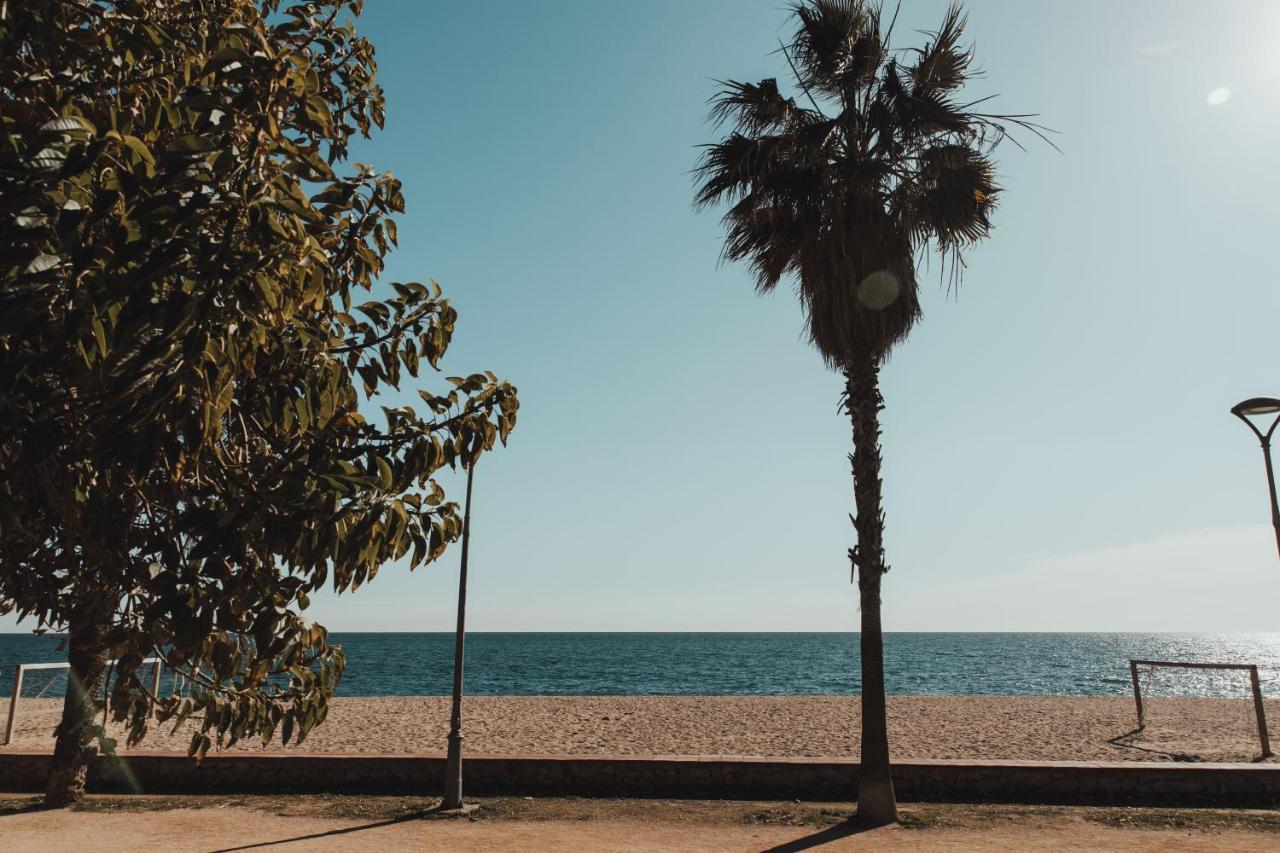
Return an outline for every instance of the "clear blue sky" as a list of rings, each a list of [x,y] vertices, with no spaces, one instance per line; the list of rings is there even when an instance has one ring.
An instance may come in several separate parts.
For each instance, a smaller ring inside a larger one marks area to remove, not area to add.
[[[510,447],[487,457],[477,476],[469,626],[479,630],[853,630],[858,616],[845,551],[852,539],[848,425],[835,411],[841,382],[804,343],[794,296],[755,297],[745,269],[718,265],[721,231],[716,215],[692,213],[690,175],[699,144],[715,139],[704,118],[714,78],[785,77],[774,47],[790,29],[781,0],[451,3],[370,0],[360,27],[375,42],[389,104],[387,130],[355,156],[403,178],[409,206],[390,278],[440,280],[462,316],[446,372],[491,369],[519,385],[523,408]],[[969,33],[988,76],[971,89],[1009,112],[1038,112],[1059,134],[1062,155],[1039,143],[1000,153],[1004,197],[993,239],[971,254],[964,288],[954,297],[925,277],[925,319],[884,372],[887,535],[886,627],[891,630],[1280,630],[1280,584],[1258,445],[1226,410],[1241,397],[1280,393],[1276,364],[1280,285],[1275,268],[1280,120],[1280,3],[1092,2],[971,2]],[[320,597],[311,612],[333,630],[450,630],[457,550],[414,576],[393,565],[355,596]],[[897,29],[902,44],[941,19],[944,2],[906,0]]]

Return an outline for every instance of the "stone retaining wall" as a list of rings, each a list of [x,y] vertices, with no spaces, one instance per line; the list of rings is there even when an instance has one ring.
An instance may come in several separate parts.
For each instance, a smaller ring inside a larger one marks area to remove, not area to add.
[[[899,798],[908,801],[1137,805],[1181,805],[1280,808],[1280,764],[1119,763],[916,760],[894,764],[894,779]],[[666,756],[476,756],[465,760],[465,789],[468,794],[572,795],[849,801],[855,797],[858,763],[850,759]],[[142,793],[278,793],[289,792],[439,794],[444,774],[443,755],[365,755],[243,754],[211,755],[198,765],[181,754],[129,753],[114,765],[101,758],[92,775],[91,790]],[[51,756],[42,753],[0,752],[0,791],[41,791]]]

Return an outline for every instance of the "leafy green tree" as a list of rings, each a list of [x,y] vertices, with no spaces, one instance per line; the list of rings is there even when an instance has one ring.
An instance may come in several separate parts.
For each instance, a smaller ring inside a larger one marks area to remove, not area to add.
[[[971,52],[961,45],[964,17],[958,5],[950,7],[939,29],[923,48],[895,51],[889,47],[893,24],[883,29],[880,8],[863,0],[806,0],[791,7],[798,29],[782,50],[794,75],[795,96],[786,96],[773,78],[755,84],[727,81],[713,103],[712,121],[732,126],[728,136],[706,148],[699,164],[696,203],[700,208],[727,202],[725,258],[749,262],[760,293],[772,291],[784,278],[794,280],[805,311],[809,338],[831,368],[842,372],[845,381],[842,405],[852,424],[856,546],[848,552],[859,587],[861,609],[862,735],[858,814],[861,821],[875,826],[896,821],[887,732],[881,617],[881,580],[888,567],[884,555],[879,411],[883,408],[878,372],[891,349],[905,338],[921,314],[916,268],[923,256],[937,252],[955,282],[963,268],[962,251],[988,235],[997,195],[991,152],[1012,124],[1039,133],[1023,116],[997,116],[974,111],[977,102],[961,103],[956,95],[971,76]]]
[[[357,589],[387,561],[406,557],[411,567],[435,560],[460,533],[460,516],[433,477],[444,466],[468,466],[510,433],[516,418],[516,390],[487,372],[456,379],[441,393],[419,392],[422,405],[361,409],[440,361],[454,332],[456,313],[434,284],[395,283],[378,299],[371,292],[397,236],[393,214],[404,209],[400,183],[361,164],[339,175],[351,138],[382,126],[384,110],[371,44],[354,31],[360,0],[183,0],[27,0],[0,4],[0,92],[4,99],[0,165],[0,609],[69,632],[70,681],[46,799],[58,805],[82,796],[92,743],[112,749],[97,715],[123,725],[133,744],[156,722],[193,723],[193,754],[249,736],[299,741],[322,720],[345,661],[322,627],[302,617],[310,594],[328,584],[339,592]],[[192,696],[153,695],[137,664],[152,654],[196,684]],[[109,697],[98,699],[109,658],[119,658]]]

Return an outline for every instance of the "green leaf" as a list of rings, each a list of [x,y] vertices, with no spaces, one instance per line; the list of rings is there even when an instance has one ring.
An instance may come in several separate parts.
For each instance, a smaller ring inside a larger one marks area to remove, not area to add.
[[[166,148],[170,151],[180,153],[195,153],[211,151],[216,147],[213,141],[205,137],[196,135],[187,135],[172,140]]]
[[[138,159],[146,163],[154,165],[155,161],[153,156],[150,150],[144,142],[136,136],[128,135],[122,135],[121,140],[126,149],[133,153]]]
[[[100,355],[105,356],[107,349],[107,345],[105,331],[101,320],[96,317],[92,319],[91,324]]]
[[[73,132],[83,132],[96,133],[96,129],[90,121],[82,116],[76,115],[65,115],[49,120],[40,126],[41,131],[54,133]]]

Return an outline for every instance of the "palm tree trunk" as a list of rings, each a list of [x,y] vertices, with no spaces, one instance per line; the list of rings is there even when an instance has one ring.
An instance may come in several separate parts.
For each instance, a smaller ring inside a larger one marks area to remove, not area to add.
[[[854,450],[850,457],[854,482],[856,545],[849,553],[859,586],[861,610],[860,642],[862,687],[860,763],[857,820],[864,825],[881,826],[897,821],[896,803],[890,770],[881,615],[881,580],[886,569],[883,544],[884,519],[881,489],[881,463],[879,414],[884,404],[878,385],[880,363],[874,354],[863,354],[851,359],[846,371],[845,405],[852,427]]]
[[[107,626],[107,610],[100,601],[82,602],[73,610],[69,624],[68,659],[70,666],[61,722],[57,728],[54,753],[45,798],[46,804],[57,807],[68,805],[83,798],[89,765],[94,753],[95,728],[94,723],[103,676],[106,668],[107,652],[101,641]]]

